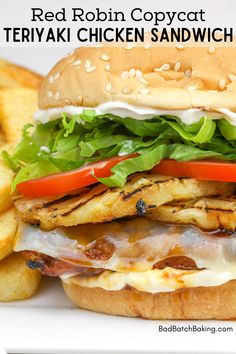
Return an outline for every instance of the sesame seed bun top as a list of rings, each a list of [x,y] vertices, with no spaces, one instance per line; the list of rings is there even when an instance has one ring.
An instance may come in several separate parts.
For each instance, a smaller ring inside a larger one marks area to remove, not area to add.
[[[181,109],[198,108],[213,111],[223,107],[236,112],[236,47],[205,46],[201,47],[194,47],[179,45],[168,47],[147,44],[142,46],[113,46],[83,47],[78,49],[57,63],[44,80],[39,96],[39,108],[44,109],[62,107],[68,105],[91,107],[110,101],[120,101],[140,106],[144,106],[162,109]]]

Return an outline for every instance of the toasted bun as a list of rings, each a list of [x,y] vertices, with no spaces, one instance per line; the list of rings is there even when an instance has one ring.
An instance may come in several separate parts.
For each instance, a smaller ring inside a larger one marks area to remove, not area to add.
[[[211,287],[186,288],[172,292],[151,294],[146,292],[140,292],[132,288],[115,291],[108,291],[101,288],[92,288],[82,287],[75,283],[69,282],[63,283],[64,290],[71,301],[81,308],[103,313],[115,315],[119,315],[133,317],[140,317],[148,319],[168,319],[175,320],[179,319],[183,320],[190,319],[221,319],[223,320],[236,319],[236,280],[225,283],[221,286]]]
[[[101,47],[85,47],[77,49],[70,55],[60,61],[51,71],[45,79],[40,92],[39,101],[40,108],[44,109],[68,105],[92,107],[110,101],[119,101],[141,106],[147,106],[162,109],[179,109],[200,108],[213,111],[219,108],[226,108],[236,112],[236,47],[187,47],[180,49],[176,47],[163,47],[153,46],[147,49],[139,46],[130,49],[126,47],[105,46]]]

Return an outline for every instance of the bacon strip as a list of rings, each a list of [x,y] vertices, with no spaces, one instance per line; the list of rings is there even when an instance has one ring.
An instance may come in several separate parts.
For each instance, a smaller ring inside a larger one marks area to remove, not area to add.
[[[26,264],[32,269],[39,269],[42,274],[50,276],[58,276],[62,275],[66,273],[75,273],[78,275],[84,275],[88,276],[97,275],[104,271],[101,269],[96,269],[87,267],[83,267],[79,266],[48,256],[47,255],[32,251],[23,251],[22,254],[26,261]]]

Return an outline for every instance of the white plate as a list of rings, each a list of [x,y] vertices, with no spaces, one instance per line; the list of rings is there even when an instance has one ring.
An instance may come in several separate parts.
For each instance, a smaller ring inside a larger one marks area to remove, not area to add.
[[[66,298],[58,280],[46,279],[37,296],[27,301],[0,305],[0,354],[2,346],[9,353],[64,353],[118,353],[122,352],[135,353],[221,353],[236,353],[236,322],[210,321],[184,321],[175,322],[171,321],[150,321],[139,319],[117,317],[98,314],[87,311],[75,309]],[[182,325],[186,326],[194,324],[199,325],[220,327],[231,326],[235,329],[230,333],[217,333],[213,334],[209,332],[193,333],[189,332],[165,333],[159,332],[157,327],[161,324],[168,326],[175,323],[179,329]]]

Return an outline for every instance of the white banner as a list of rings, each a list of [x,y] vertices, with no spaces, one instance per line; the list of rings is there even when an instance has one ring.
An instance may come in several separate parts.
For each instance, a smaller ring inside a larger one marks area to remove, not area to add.
[[[214,36],[221,35],[226,43],[230,42],[235,33],[236,23],[235,19],[236,11],[236,0],[226,0],[219,2],[211,0],[199,0],[194,2],[187,0],[167,0],[163,1],[149,0],[73,0],[19,0],[0,1],[0,39],[1,47],[59,47],[76,47],[94,42],[106,41],[115,42],[130,39],[128,38],[140,39],[144,32],[152,30],[154,39],[161,42],[160,31],[164,29],[169,32],[173,29],[178,29],[179,38],[188,39],[190,27],[197,32],[198,41],[214,41]],[[168,41],[164,38],[163,42]]]

